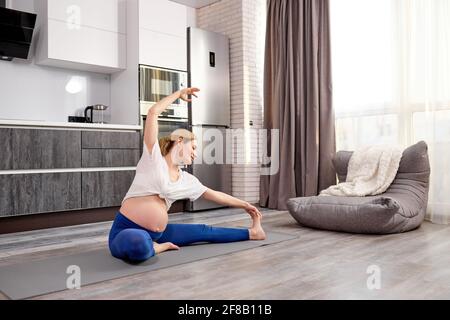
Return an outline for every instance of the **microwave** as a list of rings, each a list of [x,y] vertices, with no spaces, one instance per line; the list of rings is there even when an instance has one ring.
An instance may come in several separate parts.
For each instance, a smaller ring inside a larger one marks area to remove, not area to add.
[[[187,87],[187,80],[188,82],[187,72],[144,65],[139,65],[139,90],[140,112],[142,116],[146,116],[150,107],[164,98],[172,94],[172,93]],[[176,99],[160,116],[160,118],[184,119],[188,119],[188,103],[180,99]]]

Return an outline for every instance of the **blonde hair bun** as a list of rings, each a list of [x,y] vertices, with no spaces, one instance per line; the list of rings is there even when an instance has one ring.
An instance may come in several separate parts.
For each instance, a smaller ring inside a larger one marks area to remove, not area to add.
[[[162,137],[159,140],[160,149],[163,156],[166,156],[174,145],[176,140],[177,142],[180,137],[185,141],[185,142],[191,140],[195,140],[196,136],[191,132],[185,129],[180,128],[175,130],[170,134],[170,135]]]
[[[190,131],[182,128],[181,128],[174,130],[170,135],[170,140],[173,141],[177,141],[181,136],[183,139],[184,140],[195,140],[196,138],[194,134]]]

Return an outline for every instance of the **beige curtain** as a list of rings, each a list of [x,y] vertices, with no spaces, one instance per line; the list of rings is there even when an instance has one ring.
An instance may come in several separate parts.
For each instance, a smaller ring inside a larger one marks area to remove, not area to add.
[[[336,183],[335,173],[331,161],[335,148],[334,117],[332,107],[329,22],[329,0],[269,0],[267,10],[264,82],[264,128],[279,130],[279,141],[271,141],[269,136],[267,147],[270,157],[276,143],[279,147],[279,171],[272,175],[261,175],[260,186],[260,206],[285,210],[287,200],[292,197],[317,195],[321,190]]]

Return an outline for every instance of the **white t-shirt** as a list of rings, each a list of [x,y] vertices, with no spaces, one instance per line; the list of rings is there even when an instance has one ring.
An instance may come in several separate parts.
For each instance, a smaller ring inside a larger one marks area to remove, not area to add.
[[[122,204],[128,198],[140,196],[157,195],[165,200],[168,211],[174,200],[187,199],[193,201],[199,198],[208,188],[201,183],[196,177],[183,170],[179,169],[180,173],[178,181],[171,182],[169,175],[169,169],[167,163],[161,153],[159,143],[156,141],[153,146],[151,154],[149,152],[146,144],[144,141],[143,153],[136,167],[136,174],[132,183],[127,193],[122,201]]]

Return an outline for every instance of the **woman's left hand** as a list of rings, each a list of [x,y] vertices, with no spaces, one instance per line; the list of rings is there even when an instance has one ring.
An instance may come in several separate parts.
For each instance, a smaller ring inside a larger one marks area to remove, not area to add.
[[[247,213],[253,218],[254,217],[259,217],[261,220],[262,216],[262,215],[258,209],[254,206],[249,203],[248,202],[244,208]]]

